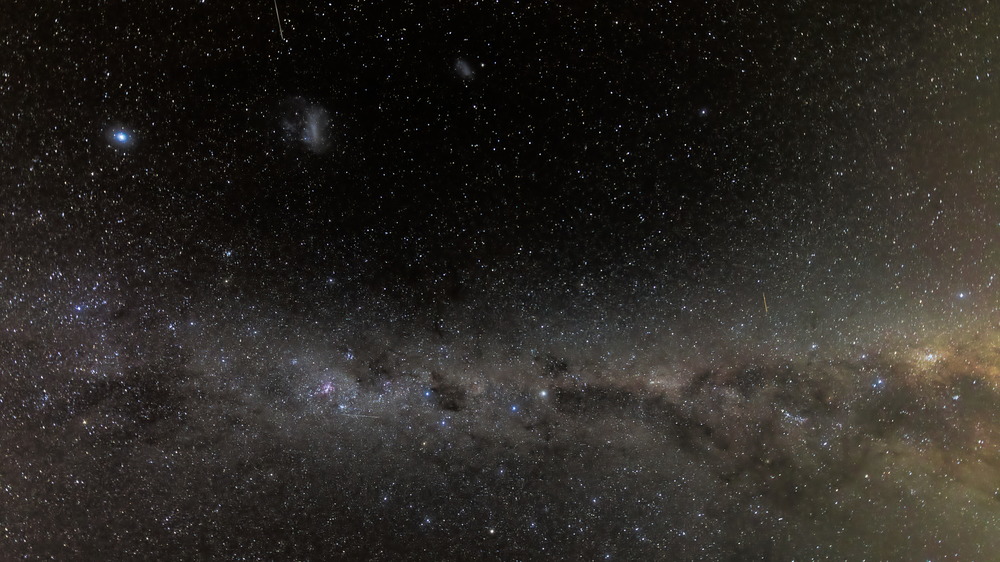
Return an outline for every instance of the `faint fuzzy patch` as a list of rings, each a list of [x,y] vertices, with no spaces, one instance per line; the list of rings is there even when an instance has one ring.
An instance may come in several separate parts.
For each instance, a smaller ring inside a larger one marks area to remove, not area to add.
[[[314,153],[322,153],[330,148],[330,123],[329,112],[321,105],[308,101],[304,98],[296,96],[287,100],[283,106],[281,124],[286,140],[293,143],[298,143],[308,150]]]

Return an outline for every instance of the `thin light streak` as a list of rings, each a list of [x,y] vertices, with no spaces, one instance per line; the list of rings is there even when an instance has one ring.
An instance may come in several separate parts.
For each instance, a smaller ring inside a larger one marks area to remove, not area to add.
[[[285,41],[285,38],[283,34],[283,29],[281,24],[281,20],[277,4],[277,0],[274,0],[274,4],[277,21],[278,24],[279,34],[282,40]]]

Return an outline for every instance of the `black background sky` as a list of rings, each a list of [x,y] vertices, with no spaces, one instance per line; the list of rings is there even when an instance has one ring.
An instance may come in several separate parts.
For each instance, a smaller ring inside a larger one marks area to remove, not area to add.
[[[78,2],[13,0],[0,15],[0,259],[3,308],[0,432],[0,550],[30,559],[286,558],[581,559],[989,558],[997,549],[996,403],[1000,197],[998,193],[1000,12],[989,2],[634,2],[594,5],[582,2]],[[885,523],[856,522],[860,510]]]

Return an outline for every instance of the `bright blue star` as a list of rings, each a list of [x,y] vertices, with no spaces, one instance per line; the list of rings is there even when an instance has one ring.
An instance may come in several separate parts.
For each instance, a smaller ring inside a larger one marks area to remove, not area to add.
[[[127,143],[129,139],[129,135],[123,131],[118,131],[114,133],[114,139],[120,143]]]

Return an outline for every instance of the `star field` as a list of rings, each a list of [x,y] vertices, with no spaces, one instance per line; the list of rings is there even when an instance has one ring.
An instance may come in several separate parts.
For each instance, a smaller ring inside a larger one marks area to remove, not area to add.
[[[11,559],[476,560],[990,560],[1000,545],[1000,194],[998,76],[1000,10],[991,1],[850,3],[632,2],[597,7],[575,2],[284,2],[50,2],[9,5],[0,36],[0,250],[0,552]]]

